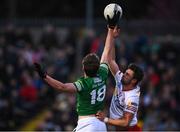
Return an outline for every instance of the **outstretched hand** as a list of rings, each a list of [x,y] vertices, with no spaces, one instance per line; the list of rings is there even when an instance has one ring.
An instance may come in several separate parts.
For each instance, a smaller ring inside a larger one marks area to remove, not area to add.
[[[110,18],[109,15],[107,15],[108,27],[112,29],[116,28],[114,27],[117,26],[118,23],[120,18],[120,11],[114,10],[114,14],[113,18]]]
[[[35,62],[34,64],[35,70],[36,72],[37,70],[37,72],[42,79],[46,78],[47,72],[42,68],[40,64]]]

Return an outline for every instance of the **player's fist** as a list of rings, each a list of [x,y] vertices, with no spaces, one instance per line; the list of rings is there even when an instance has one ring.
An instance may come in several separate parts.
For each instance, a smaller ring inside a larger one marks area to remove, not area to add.
[[[101,111],[98,111],[96,114],[96,118],[102,121],[104,121],[105,115],[105,113]]]
[[[116,10],[114,10],[114,15],[111,19],[109,15],[107,15],[107,17],[108,27],[114,29],[115,26],[117,26],[120,18],[120,11]]]
[[[35,71],[37,71],[37,72],[42,79],[46,78],[47,73],[46,70],[42,68],[40,64],[35,62],[34,65]]]

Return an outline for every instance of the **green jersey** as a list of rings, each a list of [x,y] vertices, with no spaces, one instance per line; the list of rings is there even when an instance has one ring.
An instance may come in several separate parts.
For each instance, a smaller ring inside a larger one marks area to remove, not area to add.
[[[74,84],[76,87],[78,92],[77,93],[77,109],[78,115],[85,115],[96,114],[98,110],[103,110],[104,106],[104,102],[106,91],[106,83],[108,75],[108,68],[107,64],[103,63],[101,63],[96,77],[82,77],[77,80]]]

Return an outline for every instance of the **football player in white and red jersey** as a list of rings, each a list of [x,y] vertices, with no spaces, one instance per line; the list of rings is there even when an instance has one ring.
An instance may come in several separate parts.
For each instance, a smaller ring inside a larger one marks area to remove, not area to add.
[[[131,63],[123,74],[121,70],[120,72],[118,65],[115,61],[115,57],[114,42],[116,37],[118,37],[119,33],[119,28],[115,27],[113,32],[111,32],[111,42],[110,40],[107,47],[111,48],[110,57],[109,65],[111,72],[115,79],[116,83],[115,90],[111,101],[110,110],[110,117],[105,117],[103,112],[102,114],[101,112],[97,114],[97,118],[98,118],[108,124],[116,126],[116,130],[133,131],[137,131],[141,129],[137,126],[137,114],[139,103],[140,92],[140,88],[137,84],[142,80],[144,75],[142,69],[136,65]]]

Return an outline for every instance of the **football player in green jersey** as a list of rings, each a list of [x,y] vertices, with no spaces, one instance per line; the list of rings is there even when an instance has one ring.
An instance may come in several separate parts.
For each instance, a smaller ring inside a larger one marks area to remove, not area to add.
[[[106,90],[106,82],[108,75],[107,57],[107,53],[103,53],[103,55],[101,61],[100,61],[98,56],[93,53],[91,53],[84,57],[84,58],[82,62],[84,72],[84,76],[80,78],[76,81],[72,83],[63,83],[50,77],[41,67],[39,63],[35,63],[36,71],[40,74],[38,75],[51,86],[56,89],[61,91],[75,93],[77,94],[77,106],[76,104],[78,115],[78,119],[79,117],[77,128],[76,126],[76,131],[106,131],[106,127],[105,123],[96,118],[95,114],[99,111],[103,109]]]
[[[76,128],[75,131],[82,132],[106,131],[107,131],[105,123],[96,118],[96,113],[103,110],[104,106],[104,102],[106,90],[106,83],[108,76],[108,63],[110,51],[109,45],[105,44],[104,50],[102,54],[101,61],[99,58],[96,54],[92,53],[89,54],[83,58],[82,64],[83,68],[84,76],[80,78],[76,81],[72,83],[63,83],[49,76],[46,71],[42,69],[40,64],[38,63],[34,63],[36,71],[37,71],[40,77],[52,87],[58,90],[66,92],[76,93],[77,97],[77,106],[76,104],[78,115],[78,123]],[[114,29],[111,27],[113,27],[117,24],[119,17],[119,13],[116,13],[114,17],[113,18],[108,20],[108,30],[105,43],[111,43],[112,38],[113,36],[111,35]]]

